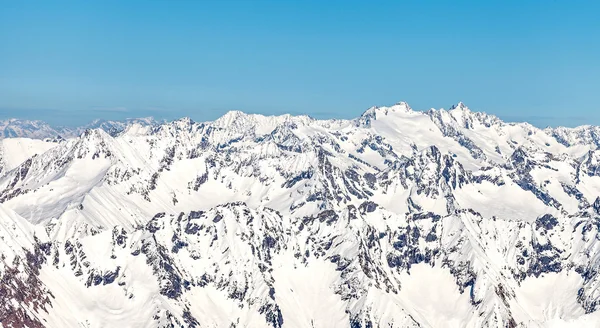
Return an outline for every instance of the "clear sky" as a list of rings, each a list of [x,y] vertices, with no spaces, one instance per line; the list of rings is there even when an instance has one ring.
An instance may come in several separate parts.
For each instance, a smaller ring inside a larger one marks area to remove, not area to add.
[[[354,118],[371,105],[389,105],[404,100],[417,110],[444,108],[463,100],[471,109],[495,114],[506,120],[529,121],[538,125],[561,125],[600,124],[600,1],[365,1],[310,0],[294,1],[200,1],[105,0],[97,1],[0,1],[0,119],[9,117],[36,118],[63,125],[81,124],[95,118],[115,119],[150,115],[168,119],[187,116],[199,121],[214,119],[230,109],[266,114],[303,113],[319,118]]]

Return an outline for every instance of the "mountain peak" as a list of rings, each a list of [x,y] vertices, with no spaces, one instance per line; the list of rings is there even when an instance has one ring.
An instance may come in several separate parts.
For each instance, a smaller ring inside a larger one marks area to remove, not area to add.
[[[239,110],[229,110],[223,115],[222,115],[220,119],[227,120],[233,120],[249,115]]]
[[[250,115],[238,110],[230,110],[213,122],[222,127],[227,127],[232,125],[239,121],[240,119],[248,117]]]
[[[407,102],[401,101],[397,103],[390,107],[390,109],[392,109],[396,111],[409,112],[413,111],[412,109]]]
[[[376,120],[386,116],[392,113],[408,113],[413,112],[412,108],[406,102],[402,101],[389,107],[383,106],[382,107],[376,106],[371,107],[364,112],[359,118],[358,121],[363,125],[370,125],[371,120]]]
[[[470,112],[470,109],[461,101],[460,101],[456,104],[451,106],[449,110],[455,110],[466,111]]]
[[[187,116],[183,117],[182,117],[173,121],[173,123],[178,124],[191,124],[195,122],[189,117]]]

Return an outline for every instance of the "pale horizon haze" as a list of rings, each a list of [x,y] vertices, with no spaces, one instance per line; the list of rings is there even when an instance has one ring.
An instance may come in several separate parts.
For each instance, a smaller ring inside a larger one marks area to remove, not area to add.
[[[80,125],[97,118],[106,119],[153,116],[159,119],[175,119],[186,115],[197,121],[212,120],[231,110],[265,114],[307,114],[317,118],[354,118],[371,106],[391,105],[404,100],[416,110],[447,108],[461,100],[473,110],[496,115],[507,121],[527,121],[540,127],[600,124],[600,108],[597,97],[600,86],[600,41],[599,4],[589,1],[489,1],[368,2],[364,1],[259,1],[92,1],[4,2],[0,15],[0,118],[41,119],[53,125]]]

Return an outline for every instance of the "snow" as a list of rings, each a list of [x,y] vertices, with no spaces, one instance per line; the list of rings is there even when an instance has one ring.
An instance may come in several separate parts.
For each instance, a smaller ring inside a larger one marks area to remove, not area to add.
[[[521,285],[516,291],[517,296],[520,306],[524,308],[532,319],[536,321],[541,322],[556,320],[570,321],[581,316],[585,313],[581,307],[576,301],[578,289],[582,282],[582,277],[573,271],[566,271],[558,273],[549,273],[543,276],[536,278],[528,278],[523,281]]]
[[[499,187],[489,182],[485,181],[477,185],[468,185],[456,191],[455,196],[461,207],[473,209],[481,214],[484,218],[491,218],[495,217],[517,221],[526,221],[530,222],[534,220],[539,216],[548,213],[553,213],[557,212],[555,209],[549,208],[532,194],[513,184],[506,184]]]
[[[43,284],[36,292],[52,296],[47,313],[14,298],[0,300],[23,308],[49,327],[138,327],[191,326],[194,319],[203,327],[285,327],[419,327],[505,327],[513,321],[524,326],[557,327],[597,327],[600,276],[595,272],[600,255],[598,212],[593,203],[600,195],[596,127],[538,129],[526,123],[506,123],[492,115],[472,111],[461,102],[449,110],[414,111],[405,102],[386,107],[372,107],[356,120],[316,120],[306,116],[266,116],[233,111],[212,122],[197,123],[188,118],[161,124],[149,118],[123,122],[95,121],[92,129],[54,130],[41,123],[9,121],[2,130],[38,138],[45,134],[57,140],[7,138],[0,140],[0,250],[5,260],[0,266],[0,275],[9,274],[13,264],[21,270],[12,279],[29,282],[37,276]]]
[[[214,328],[223,327],[228,327],[234,324],[239,324],[244,327],[253,328],[265,327],[267,324],[264,318],[256,312],[252,311],[248,308],[241,307],[238,303],[230,299],[224,294],[213,286],[206,286],[202,288],[193,288],[189,293],[188,299],[191,304],[202,304],[202,306],[193,306],[190,311],[194,317],[201,318],[202,326]],[[244,318],[243,322],[236,318]]]
[[[38,223],[46,219],[59,217],[66,209],[73,205],[80,203],[85,196],[92,191],[95,186],[101,182],[103,176],[110,166],[110,162],[106,160],[89,160],[76,161],[65,174],[65,175],[17,199],[13,199],[7,202],[7,206],[11,207],[18,213],[29,220],[34,223]]]
[[[402,286],[398,298],[403,302],[405,307],[409,308],[417,321],[432,327],[462,327],[474,311],[469,302],[469,297],[467,293],[460,293],[454,281],[454,277],[445,269],[437,267],[431,267],[426,264],[419,264],[411,267],[410,272],[405,272],[400,275]]]
[[[151,272],[141,259],[133,259],[123,270],[123,275],[129,278],[124,286],[115,285],[99,286],[86,287],[64,267],[58,269],[50,267],[44,268],[41,272],[40,277],[55,296],[52,311],[43,316],[49,327],[78,327],[82,326],[99,327],[112,327],[121,326],[125,323],[130,326],[145,327],[159,327],[152,317],[155,310],[164,300],[156,296],[158,292],[158,286]]]
[[[292,327],[346,327],[349,320],[348,316],[344,311],[346,305],[335,292],[334,288],[335,284],[340,278],[335,266],[330,263],[316,261],[306,265],[294,265],[288,261],[292,254],[284,254],[288,256],[276,260],[273,275],[275,282],[274,286],[276,291],[275,298],[281,309],[284,318],[289,318],[286,324]]]
[[[30,158],[36,155],[39,155],[58,145],[52,142],[47,142],[42,140],[23,138],[8,138],[6,139],[0,139],[0,154],[7,154],[1,159],[4,165],[4,169],[8,171],[13,169]]]

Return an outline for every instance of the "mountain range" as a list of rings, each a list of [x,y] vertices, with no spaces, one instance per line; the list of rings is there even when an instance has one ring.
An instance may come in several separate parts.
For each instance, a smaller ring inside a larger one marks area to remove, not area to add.
[[[0,323],[7,327],[414,327],[596,327],[600,325],[600,128],[595,126],[539,129],[527,123],[507,123],[492,115],[472,111],[460,102],[447,110],[414,111],[404,102],[386,107],[372,107],[353,120],[317,120],[308,116],[265,116],[232,111],[212,122],[195,122],[186,117],[169,123],[140,118],[124,122],[98,121],[84,128],[55,129],[42,122],[11,120],[0,123],[0,218]]]
[[[88,124],[78,127],[54,127],[43,121],[37,120],[14,119],[0,120],[0,138],[25,138],[42,139],[63,138],[76,137],[82,134],[85,130],[92,129],[101,129],[112,135],[116,135],[123,131],[129,125],[135,124],[148,125],[158,125],[167,122],[163,120],[159,121],[151,117],[145,118],[137,118],[127,119],[122,121],[106,120],[97,119]]]

